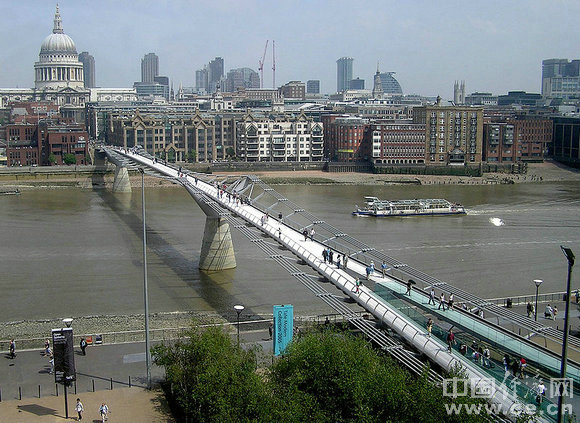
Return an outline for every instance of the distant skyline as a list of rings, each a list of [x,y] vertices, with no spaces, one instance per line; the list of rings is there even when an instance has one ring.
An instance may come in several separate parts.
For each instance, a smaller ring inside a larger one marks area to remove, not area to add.
[[[108,0],[93,2],[61,0],[59,4],[64,32],[74,40],[78,53],[87,51],[95,58],[97,87],[130,87],[141,78],[141,59],[151,51],[159,57],[159,74],[169,77],[175,87],[195,85],[195,72],[217,56],[224,58],[225,72],[233,68],[248,67],[257,71],[266,40],[270,40],[264,67],[264,88],[272,87],[272,40],[276,41],[276,85],[281,85],[291,80],[321,80],[321,93],[332,93],[336,88],[336,60],[343,56],[353,57],[353,78],[360,77],[371,90],[378,61],[381,72],[393,71],[404,93],[452,98],[454,80],[466,80],[466,94],[479,90],[504,95],[508,90],[541,91],[541,61],[550,58],[580,59],[578,44],[580,29],[576,21],[580,13],[580,1],[534,0],[514,2],[494,0],[483,2],[448,1],[384,1],[306,0],[286,1],[248,0],[241,2],[232,0],[194,1],[167,0],[123,2]],[[43,39],[52,32],[56,2],[32,0],[21,2],[5,2],[2,6],[4,21],[0,31],[0,88],[34,87],[34,67]]]

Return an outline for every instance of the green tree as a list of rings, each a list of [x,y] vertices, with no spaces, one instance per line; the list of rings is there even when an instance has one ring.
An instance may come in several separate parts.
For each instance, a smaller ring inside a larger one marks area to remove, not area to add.
[[[76,156],[73,154],[68,153],[63,156],[63,163],[69,165],[76,164]]]
[[[49,153],[48,160],[49,164],[53,165],[56,164],[57,160],[56,161],[56,157],[52,152],[50,155]]]
[[[256,352],[239,349],[224,330],[218,327],[214,327],[202,330],[193,326],[187,334],[187,339],[170,345],[158,345],[152,348],[152,355],[155,363],[165,367],[167,381],[171,386],[176,399],[184,412],[191,421],[210,422],[253,421],[266,421],[269,397],[265,391],[265,385],[256,371]]]
[[[231,158],[235,157],[235,151],[233,147],[227,147],[226,152],[226,156],[230,157]]]
[[[197,155],[197,152],[194,150],[190,150],[187,154],[187,159],[188,163],[194,163],[196,159]]]

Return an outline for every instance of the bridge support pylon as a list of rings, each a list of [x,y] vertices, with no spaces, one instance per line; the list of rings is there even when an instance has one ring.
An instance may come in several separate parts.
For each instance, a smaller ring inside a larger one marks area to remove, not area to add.
[[[206,219],[199,264],[199,269],[207,271],[216,271],[234,268],[236,267],[236,262],[229,224],[224,218],[207,215]]]
[[[118,165],[116,165],[115,173],[112,191],[115,192],[129,193],[133,191],[132,190],[129,178],[127,167]]]

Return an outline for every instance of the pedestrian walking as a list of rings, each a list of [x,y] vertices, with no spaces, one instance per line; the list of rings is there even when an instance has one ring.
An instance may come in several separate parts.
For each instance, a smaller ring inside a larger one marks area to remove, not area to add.
[[[365,270],[366,272],[366,278],[368,281],[371,273],[371,267],[369,266],[367,266]]]
[[[386,276],[386,272],[388,269],[387,263],[384,259],[381,265],[382,277],[385,278]]]
[[[336,262],[337,268],[338,269],[340,269],[341,261],[341,257],[339,253],[337,256]]]
[[[355,281],[355,292],[358,294],[360,290],[360,287],[361,283],[359,278],[358,277]]]
[[[558,313],[558,309],[557,306],[554,306],[553,309],[553,320],[556,320],[556,317]]]
[[[503,358],[504,371],[507,373],[508,373],[511,366],[511,362],[510,358],[508,354],[505,354]]]
[[[110,412],[108,406],[103,402],[100,407],[99,410],[100,415],[103,423],[108,420],[108,413]]]
[[[270,323],[268,329],[269,334],[269,338],[272,339],[273,333],[273,323]]]
[[[540,404],[541,405],[543,401],[543,398],[545,395],[546,388],[542,380],[540,379],[537,386],[536,387],[536,392],[537,394],[536,399],[536,403]]]
[[[279,212],[278,217],[279,221],[282,221],[283,220],[283,216],[282,212]]]
[[[454,298],[454,294],[452,292],[449,297],[448,304],[448,309],[453,309]]]
[[[406,295],[411,295],[411,292],[413,281],[412,279],[409,279],[406,285],[407,287],[405,294]]]
[[[519,378],[524,379],[525,375],[525,370],[527,366],[527,362],[525,358],[523,357],[520,358],[519,374]]]
[[[527,313],[527,317],[530,318],[534,311],[534,306],[530,303],[532,302],[528,302],[526,307]]]
[[[552,319],[553,314],[553,310],[550,304],[548,304],[545,309],[545,318],[548,319]]]
[[[9,355],[11,359],[14,359],[16,357],[15,348],[15,340],[13,339],[11,339],[9,346]]]
[[[451,353],[452,351],[452,346],[456,344],[455,336],[452,330],[452,328],[450,328],[448,333],[447,336],[448,352]]]
[[[81,401],[80,402],[80,398],[77,398],[76,400],[75,411],[77,411],[78,415],[78,421],[81,421],[82,419],[82,414],[84,411],[84,407]]]
[[[373,260],[371,260],[370,265],[371,271],[371,275],[373,274],[375,269],[375,265]]]
[[[435,291],[433,287],[431,287],[429,296],[429,300],[428,304],[429,306],[432,302],[433,305],[436,305],[435,300]]]
[[[347,269],[348,257],[346,254],[343,257],[343,265],[344,269]]]
[[[333,257],[334,259],[334,254],[332,250],[329,249],[328,257],[329,263],[333,263],[334,262]]]
[[[443,311],[445,311],[445,302],[446,304],[445,294],[442,292],[440,296],[440,303],[438,309],[439,311],[443,306]]]
[[[328,258],[328,253],[327,249],[323,249],[322,254],[324,263],[326,263]]]
[[[483,366],[486,367],[490,367],[490,351],[488,347],[485,347],[483,351]]]
[[[313,242],[314,238],[315,232],[314,228],[311,228],[310,233],[310,238]]]
[[[302,231],[302,233],[304,237],[304,241],[307,241],[308,237],[308,232],[306,228]]]
[[[87,341],[86,340],[83,336],[80,341],[80,346],[82,353],[83,356],[86,356]]]
[[[50,355],[50,343],[49,339],[47,339],[45,340],[44,349],[44,354],[46,355]]]
[[[50,355],[49,363],[50,367],[49,374],[53,374],[54,372],[54,357],[52,353]]]
[[[431,335],[433,326],[433,320],[430,318],[429,318],[426,325],[427,329],[427,337],[429,337],[430,339]]]

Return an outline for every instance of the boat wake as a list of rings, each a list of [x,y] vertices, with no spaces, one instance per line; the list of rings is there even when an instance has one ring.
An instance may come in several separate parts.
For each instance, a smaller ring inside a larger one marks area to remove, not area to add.
[[[504,226],[505,224],[505,223],[502,219],[495,217],[493,218],[489,218],[489,222],[495,226]]]

